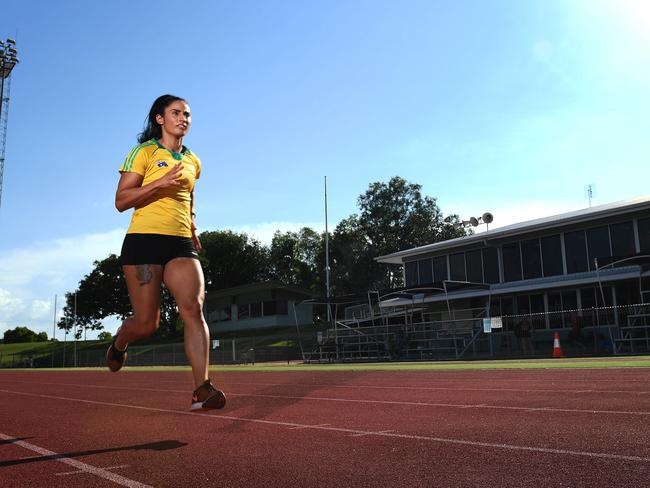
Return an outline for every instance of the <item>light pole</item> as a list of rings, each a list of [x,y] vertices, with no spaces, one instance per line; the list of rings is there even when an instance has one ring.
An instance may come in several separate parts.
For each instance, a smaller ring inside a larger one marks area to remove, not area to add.
[[[10,76],[13,69],[18,62],[17,51],[15,47],[15,40],[8,38],[4,41],[0,41],[0,204],[1,206],[2,188],[7,130],[9,100],[11,80]]]

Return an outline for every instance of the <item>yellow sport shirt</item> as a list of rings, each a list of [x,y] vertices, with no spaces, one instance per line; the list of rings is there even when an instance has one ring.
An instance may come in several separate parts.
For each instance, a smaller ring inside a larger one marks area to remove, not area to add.
[[[143,176],[142,187],[162,177],[178,163],[182,161],[183,167],[180,180],[181,186],[160,189],[151,200],[135,208],[127,234],[144,233],[191,237],[191,216],[190,212],[191,196],[196,180],[200,177],[201,165],[199,158],[183,146],[181,154],[174,152],[164,147],[154,138],[139,145],[132,149],[119,169],[120,173],[133,172]]]

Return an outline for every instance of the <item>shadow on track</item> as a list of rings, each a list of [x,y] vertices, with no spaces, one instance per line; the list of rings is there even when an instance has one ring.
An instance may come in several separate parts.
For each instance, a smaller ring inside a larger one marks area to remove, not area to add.
[[[145,450],[162,451],[180,448],[189,444],[175,440],[167,440],[162,441],[131,446],[110,448],[94,450],[71,452],[45,456],[39,456],[22,459],[5,461],[0,462],[0,468],[37,462],[79,457],[106,453],[115,452],[137,450]],[[2,443],[11,443],[23,440],[18,438],[3,441]]]

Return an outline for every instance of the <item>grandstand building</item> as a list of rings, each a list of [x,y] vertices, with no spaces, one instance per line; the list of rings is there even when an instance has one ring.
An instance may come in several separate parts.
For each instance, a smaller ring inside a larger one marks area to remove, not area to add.
[[[449,322],[472,319],[503,317],[503,329],[498,331],[504,338],[515,332],[517,323],[525,317],[533,330],[534,339],[547,341],[552,331],[560,331],[564,339],[576,339],[571,334],[577,334],[587,352],[598,352],[608,340],[614,352],[650,350],[645,304],[650,298],[650,273],[646,267],[650,253],[650,197],[643,197],[515,224],[484,232],[393,253],[376,259],[381,263],[403,265],[405,289],[382,297],[379,304],[383,310],[402,308],[418,309],[421,313],[414,320]],[[474,324],[474,332],[481,324]]]

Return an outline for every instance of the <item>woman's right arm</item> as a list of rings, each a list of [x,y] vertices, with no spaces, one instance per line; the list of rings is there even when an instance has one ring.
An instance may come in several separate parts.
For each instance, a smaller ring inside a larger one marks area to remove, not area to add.
[[[149,200],[160,189],[176,186],[180,186],[180,182],[181,172],[183,167],[181,163],[178,163],[168,172],[162,177],[146,185],[142,186],[143,176],[137,173],[131,172],[122,173],[118,185],[115,198],[115,206],[120,213],[130,208],[138,206]]]

